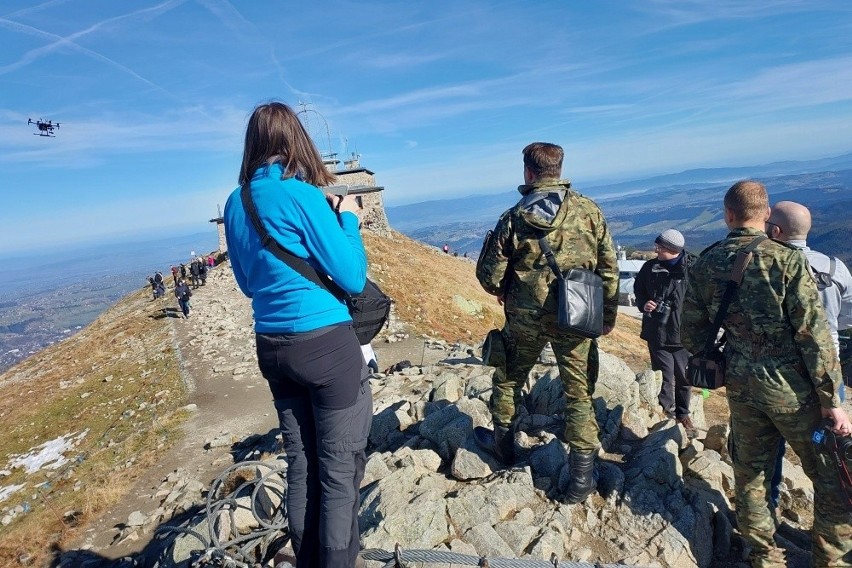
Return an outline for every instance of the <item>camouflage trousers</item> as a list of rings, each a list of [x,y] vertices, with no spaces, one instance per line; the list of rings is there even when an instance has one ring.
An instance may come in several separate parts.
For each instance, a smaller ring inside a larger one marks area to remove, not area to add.
[[[785,567],[784,553],[775,546],[773,538],[775,531],[774,512],[769,509],[768,488],[775,466],[776,449],[782,436],[786,439],[799,458],[803,469],[814,485],[814,512],[812,566],[821,567],[852,566],[852,514],[840,502],[840,487],[837,473],[830,457],[819,449],[812,439],[813,432],[819,428],[822,419],[819,406],[805,407],[794,413],[770,413],[729,398],[732,431],[736,508],[739,530],[752,546],[751,561],[753,567]]]
[[[497,368],[493,376],[493,388],[489,406],[495,424],[511,427],[517,417],[517,409],[522,403],[522,389],[544,346],[550,342],[556,358],[560,377],[566,397],[565,422],[565,440],[573,450],[585,451],[597,450],[600,446],[599,431],[592,402],[592,398],[598,371],[598,347],[595,341],[572,335],[551,331],[537,318],[530,314],[507,313],[503,335],[506,351],[506,368]]]

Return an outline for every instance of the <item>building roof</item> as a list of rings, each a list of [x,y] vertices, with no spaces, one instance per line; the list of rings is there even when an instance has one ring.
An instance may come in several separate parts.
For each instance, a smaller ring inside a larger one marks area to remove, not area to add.
[[[359,168],[346,169],[334,171],[334,175],[349,174],[354,173],[365,172],[370,175],[374,175],[374,172],[362,167],[357,167]]]
[[[618,268],[620,273],[638,273],[642,266],[646,261],[644,260],[618,260]]]
[[[340,192],[344,194],[362,194],[375,192],[384,190],[384,186],[373,186],[362,184],[337,184],[323,188],[326,193],[338,194],[334,190],[334,188],[345,188],[345,192]]]

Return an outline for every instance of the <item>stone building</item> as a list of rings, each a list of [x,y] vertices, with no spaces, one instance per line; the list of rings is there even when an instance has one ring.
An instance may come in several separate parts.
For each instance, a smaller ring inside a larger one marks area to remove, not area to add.
[[[387,237],[391,231],[383,205],[382,192],[384,187],[376,185],[374,172],[362,167],[358,155],[353,153],[350,158],[344,161],[342,169],[338,169],[340,162],[333,154],[325,158],[324,162],[327,169],[337,176],[336,186],[347,186],[348,193],[359,195],[363,209],[361,216],[362,228]]]
[[[227,253],[227,243],[225,233],[224,220],[220,212],[219,216],[208,221],[212,223],[216,223],[217,228],[218,240],[218,251],[221,255]]]

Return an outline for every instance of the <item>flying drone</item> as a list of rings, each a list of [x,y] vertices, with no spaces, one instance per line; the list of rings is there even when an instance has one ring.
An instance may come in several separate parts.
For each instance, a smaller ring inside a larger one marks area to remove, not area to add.
[[[40,132],[33,132],[33,134],[45,137],[55,137],[54,129],[58,129],[60,127],[60,123],[53,123],[51,120],[45,121],[41,119],[34,121],[32,119],[28,119],[28,125],[35,124]]]

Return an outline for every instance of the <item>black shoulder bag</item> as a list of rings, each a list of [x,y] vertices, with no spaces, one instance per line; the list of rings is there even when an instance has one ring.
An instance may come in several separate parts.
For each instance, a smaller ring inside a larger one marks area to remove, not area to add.
[[[373,282],[367,278],[364,289],[360,294],[351,295],[344,291],[327,275],[319,272],[307,262],[284,249],[268,232],[259,217],[251,193],[248,182],[241,188],[241,200],[246,212],[261,240],[262,246],[268,250],[302,276],[320,287],[325,289],[346,304],[353,322],[353,329],[361,345],[366,345],[378,334],[388,320],[392,300]]]
[[[581,268],[574,268],[562,272],[556,262],[553,251],[542,232],[538,230],[537,234],[540,247],[551,269],[556,277],[558,304],[558,328],[575,335],[593,339],[603,335],[603,286],[601,277],[594,272]]]
[[[744,250],[738,252],[718,310],[714,319],[713,330],[708,338],[703,351],[690,357],[687,366],[687,380],[693,387],[711,389],[716,389],[725,385],[725,374],[724,335],[717,340],[718,334],[731,302],[738,287],[742,280],[745,269],[753,257],[753,252],[762,241],[767,240],[766,236],[757,236]]]

